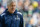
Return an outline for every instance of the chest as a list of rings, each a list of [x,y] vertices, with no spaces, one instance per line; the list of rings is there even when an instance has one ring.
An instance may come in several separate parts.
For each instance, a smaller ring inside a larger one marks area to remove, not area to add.
[[[4,17],[5,19],[5,24],[19,24],[20,22],[20,16],[16,15],[11,15],[13,16],[10,15],[8,15]]]

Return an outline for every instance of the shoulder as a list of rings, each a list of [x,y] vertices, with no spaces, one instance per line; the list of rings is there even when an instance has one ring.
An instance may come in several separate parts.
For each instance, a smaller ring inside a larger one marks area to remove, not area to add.
[[[5,13],[3,13],[0,15],[1,19],[5,18],[4,17]]]
[[[23,14],[21,12],[17,12],[18,15],[22,18],[23,18]]]
[[[1,17],[5,15],[6,15],[6,13],[2,13],[1,16]]]
[[[17,14],[22,15],[22,13],[21,12],[17,12]]]

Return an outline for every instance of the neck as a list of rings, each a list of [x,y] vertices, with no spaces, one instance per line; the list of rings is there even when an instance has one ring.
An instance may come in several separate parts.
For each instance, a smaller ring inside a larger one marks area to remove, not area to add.
[[[7,10],[10,11],[8,12],[12,14],[16,11],[11,12],[13,11]]]

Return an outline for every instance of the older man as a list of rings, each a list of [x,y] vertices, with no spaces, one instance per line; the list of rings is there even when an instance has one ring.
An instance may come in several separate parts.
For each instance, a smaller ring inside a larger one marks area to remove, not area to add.
[[[21,13],[16,10],[16,1],[14,0],[9,0],[7,3],[8,10],[7,8],[4,13],[1,15],[1,21],[2,19],[1,23],[2,21],[2,27],[23,27],[23,17]]]

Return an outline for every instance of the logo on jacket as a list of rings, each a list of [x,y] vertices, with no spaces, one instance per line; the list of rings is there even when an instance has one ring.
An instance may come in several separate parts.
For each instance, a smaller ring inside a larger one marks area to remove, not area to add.
[[[17,18],[14,19],[16,20],[20,20],[20,19],[17,14]]]

